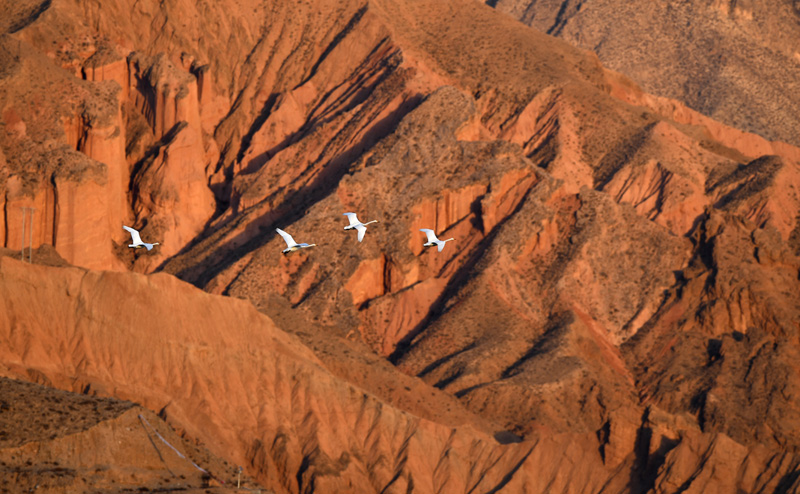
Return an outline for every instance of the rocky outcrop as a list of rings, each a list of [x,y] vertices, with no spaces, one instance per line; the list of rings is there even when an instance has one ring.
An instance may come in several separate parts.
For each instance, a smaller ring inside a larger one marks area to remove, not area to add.
[[[778,229],[786,241],[796,227],[797,217],[791,212],[797,199],[792,190],[800,186],[797,150],[793,148],[784,149],[755,136],[747,136],[761,145],[748,148],[747,138],[737,139],[738,131],[727,134],[734,148],[715,150],[701,140],[692,137],[692,133],[665,122],[658,122],[647,127],[622,144],[619,150],[610,152],[601,162],[594,173],[596,187],[614,196],[617,201],[633,205],[640,214],[666,227],[675,234],[686,235],[694,228],[697,219],[706,208],[712,206],[728,210],[734,210],[763,227],[768,224]],[[714,123],[700,127],[705,130],[720,124]],[[781,153],[759,155],[759,151]],[[752,160],[748,156],[760,156]]]
[[[147,228],[143,230],[152,238],[158,238],[160,243],[158,255],[144,257],[138,264],[148,271],[156,267],[156,263],[176,253],[193,239],[203,228],[215,209],[213,194],[208,187],[205,173],[209,157],[204,151],[199,132],[186,122],[180,122],[173,127],[170,133],[158,142],[151,153],[142,160],[140,168],[132,180],[133,208],[136,218],[147,220]]]
[[[201,124],[203,132],[209,135],[213,134],[214,130],[219,123],[225,116],[231,106],[229,100],[224,95],[219,93],[217,86],[214,83],[214,69],[208,64],[200,64],[193,60],[189,68],[192,74],[196,77]]]
[[[137,269],[153,269],[165,258],[179,251],[199,233],[215,211],[215,202],[208,184],[208,176],[219,157],[217,145],[204,135],[199,107],[200,97],[195,77],[187,71],[176,67],[163,55],[151,57],[133,53],[127,60],[118,53],[123,49],[100,43],[82,64],[82,82],[56,69],[45,59],[33,57],[30,64],[12,60],[12,77],[5,79],[9,101],[4,114],[4,123],[15,131],[6,134],[4,146],[12,152],[13,160],[3,165],[8,177],[4,190],[6,225],[13,225],[3,236],[4,246],[20,248],[21,207],[36,207],[33,248],[44,243],[53,244],[70,263],[98,269],[122,268],[111,239],[127,246],[123,224],[150,225],[144,234],[160,238],[162,246],[150,256],[139,257]],[[55,111],[48,117],[25,111],[41,95],[24,84],[24,77],[41,77],[54,87],[61,87],[66,97],[47,96]],[[213,103],[217,100],[207,74],[205,100]],[[151,127],[146,133],[135,127],[140,112]],[[51,135],[49,142],[38,142],[41,135]],[[31,161],[41,163],[37,170],[29,166]],[[129,197],[129,187],[133,183],[133,195]],[[127,254],[124,263],[135,259]]]
[[[388,276],[386,272],[386,257],[382,255],[375,259],[361,261],[358,267],[349,279],[345,287],[350,293],[354,305],[359,306],[370,300],[385,294],[386,290],[386,284]]]
[[[96,269],[107,269],[113,261],[109,247],[111,231],[106,212],[110,208],[105,199],[108,189],[107,167],[97,162],[85,162],[78,154],[76,167],[68,170],[64,170],[54,176],[55,219],[54,226],[54,244],[60,255],[71,262]]]
[[[4,185],[2,204],[4,213],[3,234],[4,247],[20,250],[23,245],[27,248],[31,243],[31,237],[35,247],[47,242],[52,243],[53,239],[55,212],[55,200],[53,187],[36,191],[26,190],[21,177],[11,175]],[[34,208],[32,221],[30,210],[22,210],[26,208]],[[25,223],[25,235],[23,240],[23,214]],[[31,231],[31,222],[33,227]]]
[[[696,251],[676,286],[668,292],[665,303],[648,325],[648,329],[630,342],[632,354],[645,397],[671,410],[693,410],[704,428],[722,432],[747,445],[761,442],[773,445],[793,443],[796,439],[793,430],[785,425],[792,422],[793,407],[775,394],[796,385],[793,370],[795,329],[800,322],[792,296],[798,283],[796,276],[800,263],[774,228],[759,228],[751,222],[724,212],[713,211],[705,215],[695,232]],[[737,408],[735,402],[748,402],[749,407]],[[682,329],[678,333],[663,328],[676,326]],[[675,385],[683,390],[679,393],[674,393]]]
[[[105,165],[105,189],[102,194],[104,203],[103,208],[95,213],[100,217],[105,218],[107,229],[102,233],[108,238],[118,237],[117,228],[128,218],[127,194],[129,175],[129,168],[125,156],[125,128],[119,103],[121,97],[119,87],[115,84],[106,82],[101,85],[107,90],[106,110],[109,114],[103,119],[85,110],[79,115],[64,119],[65,134],[68,146],[92,159]],[[84,266],[83,260],[69,258],[71,262]],[[111,263],[107,255],[103,266],[109,268]],[[92,264],[94,268],[100,264]],[[107,246],[108,242],[102,242]]]
[[[135,261],[136,270],[152,271],[165,259],[180,251],[202,231],[216,209],[214,197],[209,185],[209,177],[219,157],[219,152],[215,143],[204,134],[209,118],[202,119],[200,108],[203,101],[213,106],[216,100],[208,69],[196,71],[205,78],[205,96],[201,96],[197,78],[189,71],[194,66],[185,58],[188,67],[179,68],[163,53],[150,57],[137,53],[131,53],[127,61],[130,102],[147,123],[150,131],[143,135],[138,128],[130,157],[137,160],[133,167],[134,173],[129,178],[132,188],[131,206],[137,225],[141,225],[143,234],[158,241],[160,247],[150,255],[137,257]],[[135,115],[128,118],[132,121],[139,117]],[[135,151],[139,146],[144,152]]]
[[[85,60],[82,69],[83,79],[96,82],[103,81],[113,81],[117,83],[121,89],[119,96],[120,102],[125,101],[129,97],[130,91],[128,62],[125,57],[119,53],[120,50],[111,45],[104,44],[97,47],[94,53]]]
[[[4,203],[4,246],[20,249],[22,232],[21,207],[35,207],[33,231],[26,225],[26,246],[32,241],[34,249],[44,243],[52,244],[71,262],[99,269],[119,267],[112,253],[111,242],[113,228],[124,218],[126,185],[123,179],[127,169],[124,157],[124,137],[118,101],[118,89],[111,83],[88,84],[75,79],[62,71],[48,69],[46,62],[26,48],[24,57],[10,57],[4,84],[4,124],[16,130],[4,134],[3,146],[12,157],[2,164],[6,178],[3,189]],[[41,94],[30,90],[30,82],[60,88],[61,94]],[[51,113],[39,114],[26,111],[38,104],[50,105]],[[6,48],[14,43],[4,39]]]
[[[71,262],[96,269],[106,269],[117,265],[110,249],[111,226],[106,213],[110,208],[106,202],[109,191],[106,166],[74,151],[61,148],[45,154],[40,159],[56,162],[59,166],[52,175],[52,184],[44,188],[24,183],[22,177],[13,174],[6,182],[3,203],[5,214],[4,223],[8,228],[3,237],[5,247],[20,249],[24,243],[25,248],[36,248],[44,244],[54,245],[61,255]]]
[[[560,430],[600,430],[613,411],[636,409],[632,377],[617,346],[639,330],[659,307],[658,294],[674,282],[671,266],[682,263],[689,245],[657,228],[627,208],[617,206],[607,198],[587,190],[578,196],[562,195],[556,184],[541,184],[513,217],[506,222],[468,278],[474,281],[452,294],[443,311],[410,345],[399,361],[402,368],[460,397],[473,410],[503,418],[504,426],[523,436],[541,428]],[[615,242],[616,256],[605,256],[598,247],[612,242],[621,224],[636,228],[632,243]],[[570,416],[563,403],[584,403],[581,418]],[[634,430],[637,418],[620,419],[620,430]],[[628,276],[631,270],[639,270],[637,276]],[[652,253],[660,252],[656,263]],[[503,338],[493,337],[500,330]]]
[[[128,59],[129,87],[135,88],[133,101],[139,111],[145,116],[157,139],[162,138],[180,122],[186,122],[188,127],[199,133],[201,128],[200,123],[199,101],[197,81],[192,74],[175,66],[164,53],[151,58],[133,52]]]

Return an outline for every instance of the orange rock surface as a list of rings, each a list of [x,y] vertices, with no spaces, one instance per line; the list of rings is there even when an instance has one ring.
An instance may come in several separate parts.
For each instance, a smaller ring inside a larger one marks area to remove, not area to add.
[[[192,3],[119,0],[98,5],[67,2],[5,2],[0,47],[0,242],[0,371],[57,388],[137,401],[232,464],[242,464],[263,487],[281,493],[342,492],[791,492],[798,489],[798,353],[800,349],[800,150],[717,122],[674,100],[647,94],[629,79],[602,66],[596,56],[535,31],[479,1],[467,0]],[[36,266],[19,262],[21,206],[38,208],[33,227]],[[344,211],[355,211],[365,220],[378,219],[360,244],[345,230]],[[141,229],[144,240],[162,244],[150,252],[131,252],[122,223]],[[317,246],[286,256],[276,227]],[[423,227],[450,241],[441,252],[424,248]]]
[[[576,437],[503,445],[470,423],[454,428],[390,407],[374,396],[334,378],[307,348],[245,302],[209,295],[163,274],[150,276],[89,272],[74,268],[31,267],[10,258],[0,258],[3,281],[2,358],[4,374],[23,377],[40,376],[53,386],[126,397],[165,414],[170,422],[192,437],[201,439],[212,452],[221,451],[238,464],[246,464],[259,480],[277,492],[330,491],[348,486],[367,492],[389,488],[405,490],[411,482],[421,492],[436,492],[442,485],[490,487],[507,483],[504,477],[524,464],[528,481],[518,476],[514,482],[532,482],[534,472],[556,468],[552,455],[573,461],[575,453],[601,466],[592,453],[571,446]],[[20,314],[35,314],[39,319],[29,319],[24,330],[12,322]],[[590,478],[591,470],[584,465],[574,473],[593,485],[601,482]],[[134,319],[127,314],[144,303],[150,309]],[[18,283],[32,275],[40,278],[26,290]],[[48,305],[31,294],[47,292]],[[430,466],[439,464],[435,475]]]

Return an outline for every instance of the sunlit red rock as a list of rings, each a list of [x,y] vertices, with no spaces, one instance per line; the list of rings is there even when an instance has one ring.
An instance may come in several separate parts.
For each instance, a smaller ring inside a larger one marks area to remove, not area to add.
[[[1,259],[0,371],[66,389],[130,398],[163,415],[182,433],[246,469],[274,492],[643,492],[796,490],[798,278],[798,149],[718,123],[676,101],[649,95],[623,76],[604,68],[596,57],[532,30],[473,0],[276,2],[203,5],[180,1],[160,4],[120,0],[82,11],[65,2],[10,6],[2,46],[0,173],[3,256],[18,258],[20,206],[42,208],[33,232],[41,263],[63,266],[46,247],[50,243],[72,264],[160,273],[150,276],[39,266]],[[140,228],[144,239],[162,244],[152,251],[131,252],[121,222]],[[347,210],[373,223],[361,244],[344,228]],[[275,227],[317,247],[286,256]],[[450,241],[441,252],[426,247],[422,227]]]

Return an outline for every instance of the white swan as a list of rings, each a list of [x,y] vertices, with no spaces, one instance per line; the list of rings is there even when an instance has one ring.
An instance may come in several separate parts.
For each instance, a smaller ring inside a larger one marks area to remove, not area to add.
[[[350,224],[343,229],[345,230],[356,229],[358,232],[358,242],[362,241],[366,232],[366,225],[373,223],[377,223],[379,220],[373,220],[366,223],[361,223],[358,219],[356,213],[349,212],[342,215],[347,216]]]
[[[439,240],[436,236],[433,230],[429,229],[419,229],[427,235],[428,242],[423,245],[426,247],[438,246],[438,251],[441,252],[447,242],[454,240],[454,238],[450,238],[445,240]]]
[[[149,251],[156,245],[159,245],[159,243],[146,243],[142,241],[140,235],[138,231],[130,227],[123,225],[123,229],[129,232],[132,238],[132,244],[128,245],[129,248],[136,248],[136,249],[144,247]]]
[[[276,230],[281,236],[287,244],[287,248],[281,251],[284,255],[297,250],[308,248],[316,246],[316,244],[311,244],[303,243],[297,244],[294,240],[289,234],[282,230],[276,227]]]

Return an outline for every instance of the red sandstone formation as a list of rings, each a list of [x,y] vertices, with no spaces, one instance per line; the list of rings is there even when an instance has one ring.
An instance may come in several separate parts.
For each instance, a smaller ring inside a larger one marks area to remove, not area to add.
[[[0,258],[0,368],[5,375],[48,382],[52,387],[131,399],[166,416],[171,425],[247,471],[274,492],[790,492],[798,489],[797,390],[800,150],[719,123],[675,101],[646,94],[627,78],[602,67],[596,57],[536,32],[477,1],[440,0],[411,3],[355,0],[202,6],[189,3],[116,2],[78,8],[69,2],[26,2],[10,8],[2,43],[0,167],[4,246],[19,248],[19,205],[38,207],[34,246],[52,244],[68,262],[86,267],[158,271],[149,276],[36,266]],[[341,230],[350,209],[380,220],[360,244]],[[121,221],[140,227],[145,239],[164,243],[151,253],[129,253]],[[319,247],[284,257],[274,227],[286,228]],[[421,227],[455,239],[441,252],[423,249]]]
[[[364,492],[413,488],[414,492],[502,488],[511,492],[546,492],[554,488],[566,492],[598,491],[603,485],[624,491],[629,474],[619,476],[616,465],[633,463],[635,457],[624,454],[641,441],[634,429],[624,427],[626,418],[616,412],[607,429],[603,456],[596,453],[592,432],[556,434],[536,430],[525,440],[504,445],[485,433],[476,418],[455,428],[395,409],[374,396],[334,378],[296,338],[287,335],[244,302],[206,295],[166,275],[149,276],[87,272],[74,268],[29,267],[13,259],[1,258],[0,267],[3,277],[3,328],[16,328],[14,333],[2,333],[4,373],[43,380],[53,386],[131,398],[162,412],[188,435],[202,440],[213,452],[224,451],[232,461],[248,465],[263,483],[277,492],[330,492],[350,486]],[[749,471],[764,467],[770,456],[739,444],[724,435],[702,434],[690,420],[677,421],[651,404],[641,430],[652,430],[680,445],[668,454],[655,487],[667,486],[693,472],[690,465],[716,442],[723,441]],[[748,473],[737,486],[773,486],[792,469],[793,457],[787,457],[780,466],[770,467],[770,475],[755,478]],[[143,305],[150,309],[135,321],[124,315]],[[24,314],[28,322],[24,332],[10,321]],[[35,289],[49,302],[45,306],[31,295]],[[106,314],[100,320],[87,314]],[[654,448],[656,459],[665,452]],[[724,457],[713,460],[728,466]]]
[[[353,484],[360,490],[400,489],[412,482],[421,492],[435,492],[440,484],[497,486],[521,461],[530,463],[531,473],[551,455],[570,455],[573,437],[554,442],[503,445],[471,424],[455,429],[388,407],[375,397],[334,378],[296,338],[286,335],[247,303],[204,294],[166,275],[148,277],[83,271],[73,268],[28,267],[18,261],[0,258],[6,289],[18,285],[11,280],[29,277],[36,270],[43,281],[49,278],[53,293],[64,293],[44,308],[24,289],[3,292],[4,328],[12,327],[8,318],[31,311],[33,302],[41,319],[28,328],[46,333],[2,334],[5,373],[24,376],[42,375],[54,386],[125,396],[162,411],[191,436],[202,439],[212,451],[226,451],[231,459],[259,473],[259,479],[277,492],[326,491]],[[136,321],[127,317],[94,322],[84,317],[78,305],[91,300],[90,313],[105,312],[104,304],[120,316],[144,303],[151,309]],[[44,343],[21,358],[20,347],[32,337]],[[63,344],[69,345],[59,366],[48,365]],[[440,473],[434,477],[424,473],[439,462]],[[63,325],[53,325],[49,319],[61,313]],[[178,309],[177,303],[193,305]]]
[[[146,225],[143,234],[161,238],[161,247],[151,255],[136,262],[140,269],[151,269],[189,243],[203,228],[215,210],[213,195],[207,184],[220,155],[216,144],[206,133],[219,117],[218,101],[206,68],[190,67],[205,78],[204,95],[200,95],[196,77],[187,69],[179,68],[163,55],[148,57],[105,42],[80,46],[87,53],[76,72],[85,82],[69,74],[19,40],[3,38],[3,55],[6,65],[3,122],[11,131],[5,135],[4,147],[15,158],[7,164],[11,171],[4,196],[5,224],[21,225],[20,206],[37,208],[33,247],[46,243],[54,245],[64,257],[75,264],[102,269],[120,269],[131,257],[116,258],[112,239],[120,244],[127,242],[121,224]],[[73,69],[72,46],[66,45],[53,56],[64,68]],[[4,247],[18,248],[22,245],[17,227],[2,238]],[[43,102],[52,111],[47,115],[38,114],[34,109]],[[200,100],[209,103],[209,113],[201,117]],[[59,89],[55,91],[37,91],[37,87]],[[40,163],[37,168],[28,165],[32,160]],[[29,80],[39,81],[32,90]],[[20,181],[30,185],[21,188]]]
[[[7,63],[4,81],[4,99],[3,124],[16,130],[4,134],[5,155],[14,157],[6,160],[7,172],[3,197],[5,234],[4,247],[21,248],[21,207],[34,207],[33,246],[48,243],[57,247],[70,261],[96,268],[118,265],[112,255],[109,242],[113,226],[122,220],[122,207],[125,201],[119,198],[127,186],[122,183],[128,169],[120,170],[125,145],[120,133],[121,115],[116,97],[117,89],[109,83],[87,84],[61,71],[48,70],[44,57],[5,37],[3,47]],[[11,52],[16,44],[20,52],[19,58]],[[33,110],[38,107],[47,108],[47,112]],[[56,88],[45,93],[44,88]]]

